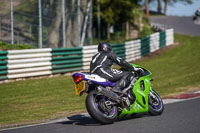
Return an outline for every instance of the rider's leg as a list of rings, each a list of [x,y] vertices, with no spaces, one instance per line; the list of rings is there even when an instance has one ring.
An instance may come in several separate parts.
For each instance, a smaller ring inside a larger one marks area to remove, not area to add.
[[[97,70],[96,73],[100,76],[112,82],[116,82],[116,84],[113,88],[112,90],[115,92],[120,93],[122,93],[122,90],[131,83],[132,79],[134,78],[133,73],[125,71],[123,71],[112,69],[107,69],[101,68]]]
[[[112,88],[113,91],[118,93],[122,93],[123,88],[125,88],[127,84],[127,75],[124,75],[120,80],[116,82],[115,86]]]
[[[113,91],[118,93],[122,93],[122,90],[129,85],[130,85],[130,84],[134,77],[132,73],[127,73],[129,74],[125,74],[116,84],[113,88]]]

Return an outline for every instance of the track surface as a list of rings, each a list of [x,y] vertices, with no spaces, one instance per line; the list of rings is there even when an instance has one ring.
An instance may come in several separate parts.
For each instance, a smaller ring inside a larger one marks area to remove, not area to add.
[[[200,24],[195,24],[195,21],[193,21],[192,17],[180,17],[174,16],[171,16],[167,17],[155,17],[151,18],[151,23],[154,23],[159,24],[167,28],[167,29],[170,28],[174,28],[174,29],[176,33],[188,35],[193,36],[200,36]]]
[[[71,120],[56,123],[41,125],[8,130],[0,131],[0,133],[76,133],[80,132],[89,133],[120,133],[124,132],[145,133],[145,132],[152,133],[198,133],[200,130],[199,122],[200,124],[200,97],[194,99],[180,102],[173,103],[165,105],[165,110],[161,116],[159,116],[137,115],[125,120],[118,121],[113,124],[109,125],[100,125],[91,119],[90,117],[77,115],[69,117],[67,118]]]

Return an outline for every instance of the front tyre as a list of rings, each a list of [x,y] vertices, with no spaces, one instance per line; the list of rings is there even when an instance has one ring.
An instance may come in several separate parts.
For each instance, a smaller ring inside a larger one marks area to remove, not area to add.
[[[149,91],[149,113],[154,116],[157,115],[161,115],[164,109],[164,105],[162,100],[159,95],[158,95],[156,91],[152,90],[154,91]]]
[[[108,104],[109,100],[109,99],[103,95],[96,93],[98,92],[94,90],[88,93],[90,94],[87,95],[86,102],[86,106],[87,110],[91,117],[102,124],[109,124],[113,123],[116,119],[118,114],[118,111],[116,106],[108,106],[104,103],[107,102]]]

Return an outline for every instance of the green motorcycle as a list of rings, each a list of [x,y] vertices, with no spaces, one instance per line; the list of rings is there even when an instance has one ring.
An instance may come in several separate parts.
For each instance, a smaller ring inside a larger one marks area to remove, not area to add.
[[[135,67],[140,67],[145,72],[141,73],[134,73],[134,78],[129,86],[122,91],[127,95],[123,96],[118,96],[116,93],[112,92],[112,88],[115,84],[95,74],[85,73],[76,73],[72,75],[73,78],[76,85],[75,87],[76,91],[76,94],[81,96],[85,93],[88,93],[86,100],[86,107],[88,112],[92,118],[99,122],[103,124],[110,124],[114,122],[118,118],[122,118],[130,116],[134,114],[143,113],[147,112],[151,115],[161,115],[164,109],[164,105],[161,98],[160,97],[156,91],[152,89],[151,84],[152,79],[151,78],[152,73],[148,70],[144,68],[134,64],[131,64]],[[121,100],[122,98],[125,102],[129,104],[129,108],[124,107],[122,104]]]

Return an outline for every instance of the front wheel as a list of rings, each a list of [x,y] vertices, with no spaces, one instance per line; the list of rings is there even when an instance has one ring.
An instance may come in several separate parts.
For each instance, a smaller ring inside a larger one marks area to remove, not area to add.
[[[99,122],[103,124],[110,124],[114,122],[116,120],[118,113],[117,107],[112,105],[108,105],[110,101],[109,100],[106,96],[96,93],[98,92],[94,90],[88,93],[90,94],[87,95],[86,102],[86,106],[87,110],[91,117],[97,121],[98,122]]]
[[[155,116],[156,115],[161,115],[164,109],[164,105],[162,100],[159,95],[158,95],[156,91],[152,90],[154,91],[149,91],[149,112],[150,114]]]

